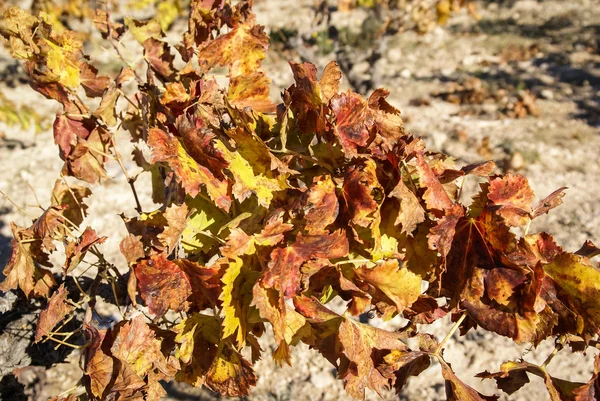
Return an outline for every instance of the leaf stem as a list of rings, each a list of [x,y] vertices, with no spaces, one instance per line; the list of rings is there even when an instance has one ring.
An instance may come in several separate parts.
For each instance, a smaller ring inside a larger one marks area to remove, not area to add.
[[[434,356],[438,356],[442,350],[447,341],[450,339],[459,327],[460,325],[466,317],[468,315],[467,314],[466,310],[454,324],[451,329],[440,343],[433,354]]]

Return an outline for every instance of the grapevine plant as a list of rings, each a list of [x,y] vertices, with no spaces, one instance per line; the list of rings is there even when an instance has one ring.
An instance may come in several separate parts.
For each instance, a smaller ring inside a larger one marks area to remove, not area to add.
[[[377,88],[367,100],[352,91],[339,93],[341,71],[333,61],[319,74],[312,63],[289,63],[295,79],[276,106],[270,99],[270,81],[261,65],[270,42],[262,27],[255,24],[251,1],[196,0],[191,3],[187,30],[176,47],[166,42],[158,22],[127,19],[126,25],[113,21],[107,10],[97,10],[93,21],[124,64],[117,76],[102,76],[83,53],[81,36],[69,30],[55,31],[47,21],[13,6],[6,13],[3,34],[13,57],[23,60],[33,89],[64,106],[53,123],[54,138],[64,165],[51,195],[52,203],[28,228],[13,224],[12,252],[0,290],[19,290],[28,298],[44,299],[34,339],[80,349],[83,372],[81,386],[54,399],[125,400],[159,400],[165,393],[160,382],[175,380],[230,396],[246,396],[258,379],[252,366],[264,353],[258,341],[269,325],[277,347],[271,355],[279,364],[291,363],[291,347],[304,342],[333,364],[349,395],[363,400],[367,389],[380,393],[388,387],[400,392],[409,377],[419,375],[434,359],[440,363],[448,400],[494,400],[461,382],[444,357],[445,340],[457,329],[463,334],[477,327],[535,346],[547,338],[574,351],[595,347],[600,326],[600,269],[590,259],[600,252],[590,241],[574,254],[563,250],[548,233],[527,233],[530,222],[562,203],[563,187],[536,204],[527,179],[516,174],[497,175],[492,161],[456,167],[448,156],[427,150],[422,139],[405,132],[399,111],[387,102],[388,91]],[[129,234],[119,244],[127,265],[117,266],[107,261],[102,251],[105,238],[86,225],[86,199],[105,177],[108,162],[118,163],[134,195],[136,215],[122,217]],[[588,383],[572,383],[549,376],[545,367],[548,362],[538,366],[523,360],[504,363],[497,372],[480,374],[497,381],[499,388],[511,394],[529,381],[529,375],[542,377],[553,400],[598,400],[600,359],[596,357],[594,374]],[[135,147],[132,158],[151,178],[153,200],[160,208],[142,211],[136,190],[136,176],[127,171],[123,153],[117,150],[116,135],[129,135]],[[109,284],[123,320],[108,325],[96,309],[99,285]],[[387,320],[400,316],[408,323],[394,333],[359,322],[357,317],[366,312]],[[123,57],[122,38],[131,33],[143,49],[143,66],[134,66]],[[428,325],[448,314],[455,323],[448,337],[440,342],[427,332]],[[480,180],[480,189],[467,207],[460,202],[464,180]],[[49,257],[61,243],[65,251],[65,263],[51,264]],[[227,68],[228,84],[221,88],[212,75]],[[68,321],[81,321],[79,330],[65,331]]]

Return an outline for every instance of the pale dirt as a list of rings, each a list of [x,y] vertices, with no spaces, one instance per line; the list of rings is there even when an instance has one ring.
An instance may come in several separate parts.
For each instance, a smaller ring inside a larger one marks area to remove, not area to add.
[[[370,48],[339,48],[327,54],[318,46],[307,47],[296,38],[290,40],[289,49],[274,45],[265,66],[273,81],[273,97],[293,82],[286,59],[313,61],[321,70],[331,58],[337,58],[350,79],[345,78],[344,88],[352,86],[366,94],[378,86],[391,90],[391,103],[403,111],[408,131],[425,138],[431,148],[453,155],[460,165],[484,159],[477,151],[484,137],[489,137],[488,157],[502,165],[518,151],[524,163],[512,163],[526,176],[539,199],[561,186],[569,187],[562,206],[534,222],[530,231],[547,230],[569,251],[574,251],[587,239],[600,243],[600,104],[600,57],[598,53],[600,9],[593,0],[545,1],[481,2],[482,21],[478,23],[464,14],[453,19],[450,26],[436,29],[422,37],[411,32],[384,38]],[[21,206],[36,204],[31,185],[43,206],[48,205],[50,191],[62,165],[49,130],[40,135],[1,126],[8,139],[0,142],[0,189]],[[549,400],[539,377],[509,398],[495,389],[494,382],[478,380],[474,375],[485,370],[497,371],[502,362],[522,358],[540,364],[553,349],[553,344],[545,342],[535,349],[477,329],[464,337],[454,336],[448,343],[445,356],[461,379],[486,394],[498,393],[502,400]],[[292,352],[292,367],[278,367],[269,358],[273,344],[268,334],[263,341],[264,358],[255,365],[259,380],[248,400],[348,400],[331,366],[313,350],[301,345]],[[475,74],[491,85],[513,84],[530,90],[540,98],[536,101],[541,116],[518,120],[498,117],[494,104],[477,107],[477,112],[464,115],[470,108],[433,99],[430,106],[417,107],[409,105],[410,99],[426,97],[449,81]],[[115,264],[126,266],[117,245],[126,232],[117,212],[133,215],[133,199],[117,165],[111,162],[108,168],[110,178],[87,202],[90,206],[88,224],[110,239],[101,247]],[[256,0],[257,19],[270,30],[280,28],[295,29],[305,36],[324,28],[315,26],[311,0],[294,1]],[[51,115],[59,108],[23,84],[23,74],[2,50],[0,56],[2,91],[19,103],[34,105],[41,114]],[[439,367],[434,364],[418,378],[412,378],[400,396],[402,400],[444,400],[444,386]],[[549,366],[549,372],[562,379],[586,381],[591,377],[593,355],[572,354],[567,350],[559,353]],[[36,399],[42,400],[73,386],[79,371],[76,354],[71,354],[69,362],[48,369]],[[25,226],[32,220],[0,197],[0,266],[4,265],[10,253],[10,220]],[[345,14],[333,13],[332,22],[340,31],[362,33],[367,14],[360,10]],[[536,43],[540,51],[530,59],[509,63],[501,62],[499,55],[510,45],[526,47]],[[171,383],[167,387],[170,400],[216,399],[209,392]],[[442,339],[450,327],[447,318],[423,329]],[[142,179],[137,186],[146,210],[153,210],[148,182]],[[0,400],[16,400],[9,378],[0,381]],[[477,187],[475,181],[467,183],[463,200]],[[386,323],[387,328],[398,327],[399,321]],[[98,57],[110,66],[114,59]],[[1,323],[0,340],[7,332]],[[379,399],[377,395],[368,393],[368,400]],[[121,140],[122,152],[126,154],[126,142]],[[390,393],[384,399],[399,399]]]

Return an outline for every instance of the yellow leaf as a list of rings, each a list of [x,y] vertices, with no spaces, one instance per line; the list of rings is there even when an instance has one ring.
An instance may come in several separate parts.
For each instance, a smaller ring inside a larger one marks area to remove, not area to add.
[[[244,359],[239,353],[232,349],[224,343],[221,343],[216,356],[207,375],[207,381],[206,383],[208,387],[224,396],[231,397],[248,395],[251,386],[256,385],[256,376],[249,362]]]
[[[69,88],[74,89],[78,87],[80,82],[80,76],[79,78],[80,70],[79,65],[74,61],[69,58],[65,52],[65,49],[47,40],[46,39],[47,44],[51,47],[47,55],[47,66],[52,72],[58,76],[58,82]]]
[[[242,157],[240,153],[231,151],[220,141],[215,141],[215,147],[222,152],[224,157],[229,163],[228,169],[234,177],[235,181],[232,190],[237,199],[242,202],[253,194],[257,196],[259,204],[264,207],[268,208],[273,198],[273,192],[280,191],[286,189],[287,185],[285,176],[281,175],[277,178],[270,178],[262,174],[255,175],[253,168],[247,160]]]
[[[245,321],[241,318],[234,304],[234,294],[236,293],[236,289],[235,282],[239,276],[243,263],[241,259],[237,258],[234,262],[230,262],[228,267],[224,275],[221,279],[224,285],[222,291],[221,299],[223,303],[221,314],[223,318],[223,337],[225,338],[237,332],[236,340],[239,347],[243,347],[245,343]]]
[[[195,198],[187,198],[186,203],[192,212],[188,220],[187,225],[182,234],[181,241],[184,250],[190,253],[207,252],[218,243],[215,239],[221,229],[228,221],[228,216],[211,202],[199,196]]]

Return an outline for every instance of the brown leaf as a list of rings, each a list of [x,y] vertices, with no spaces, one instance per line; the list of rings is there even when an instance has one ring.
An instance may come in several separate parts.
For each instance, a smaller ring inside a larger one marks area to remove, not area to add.
[[[188,194],[193,197],[199,194],[202,186],[206,187],[208,194],[218,207],[228,211],[231,205],[231,199],[228,193],[228,184],[226,180],[221,181],[206,167],[200,164],[190,157],[177,138],[157,128],[150,129],[148,143],[153,148],[152,157],[152,163],[161,162],[166,162],[176,174],[177,180],[179,180]]]
[[[544,271],[556,284],[560,290],[558,296],[569,308],[577,313],[578,319],[582,319],[582,327],[578,328],[579,334],[588,334],[593,335],[597,334],[600,329],[600,269],[596,266],[588,259],[582,256],[568,253],[565,252],[556,257],[556,259],[543,267]]]
[[[370,268],[363,266],[359,269],[355,270],[356,275],[365,283],[369,286],[369,292],[375,302],[381,301],[395,306],[396,312],[400,313],[411,306],[418,298],[421,292],[421,277],[413,273],[405,267],[400,268],[397,260],[387,260],[380,265]]]
[[[394,188],[387,197],[395,197],[400,203],[400,208],[395,220],[394,225],[401,225],[402,231],[408,234],[411,234],[417,226],[425,220],[425,212],[419,200],[416,196],[404,183],[401,178],[395,188]]]
[[[546,371],[539,366],[524,361],[520,362],[509,361],[502,364],[499,372],[495,373],[484,372],[476,376],[486,379],[492,378],[496,380],[498,387],[509,395],[513,393],[529,382],[528,374],[532,374],[543,379],[551,400],[554,401],[577,400],[573,395],[574,390],[583,384],[579,383],[573,383],[550,376]]]
[[[75,241],[68,243],[65,248],[66,258],[65,264],[63,268],[65,273],[69,273],[75,269],[83,259],[90,248],[96,245],[103,243],[108,237],[98,237],[95,231],[89,227],[86,228],[80,237]]]
[[[386,378],[390,379],[395,389],[397,394],[399,394],[410,376],[418,376],[426,369],[430,366],[430,356],[424,352],[393,350],[389,354],[384,357],[385,364],[381,365],[377,368],[382,374]]]
[[[50,252],[54,251],[56,247],[53,241],[64,232],[63,225],[65,222],[62,212],[66,207],[62,205],[52,205],[43,211],[41,216],[35,220],[31,228],[35,237],[41,240],[44,248]]]
[[[9,290],[20,288],[24,293],[26,297],[36,296],[49,297],[51,289],[56,283],[50,271],[40,266],[51,266],[48,259],[48,255],[41,249],[39,239],[36,238],[30,229],[24,229],[11,222],[14,238],[11,242],[12,246],[12,253],[8,262],[3,271],[5,277],[4,281],[0,283],[0,290],[5,292]]]
[[[319,81],[319,85],[321,90],[321,96],[324,102],[325,103],[329,102],[339,91],[340,82],[342,78],[342,73],[336,61],[330,61],[325,67],[323,71],[322,75]]]
[[[189,306],[188,299],[192,293],[190,282],[188,278],[178,265],[167,259],[165,254],[157,254],[139,262],[134,266],[134,270],[137,280],[139,294],[153,315],[160,317],[170,309],[177,312],[187,310]]]
[[[54,327],[75,309],[72,305],[66,302],[68,298],[68,292],[62,284],[49,300],[47,306],[40,314],[35,335],[35,343],[39,342],[44,336],[48,336]]]
[[[488,197],[490,207],[504,219],[510,226],[521,226],[527,223],[532,209],[532,203],[534,198],[534,194],[530,187],[526,178],[519,175],[510,174],[495,179],[490,182]]]
[[[285,248],[278,248],[272,251],[268,269],[264,273],[261,281],[266,288],[274,288],[281,292],[282,296],[286,298],[290,298],[296,295],[300,290],[300,266],[306,261],[312,258],[337,258],[345,256],[348,252],[348,241],[343,231],[340,230],[330,234],[316,235],[302,235],[302,233],[298,233],[294,244]]]
[[[215,307],[217,306],[219,297],[221,292],[221,278],[225,270],[219,261],[210,266],[204,266],[187,259],[176,259],[174,262],[185,272],[190,282],[192,290],[192,294],[191,301],[198,310]]]
[[[564,197],[567,187],[561,187],[549,195],[537,204],[533,209],[531,214],[531,218],[534,219],[548,212],[554,208],[562,204],[562,198]]]
[[[80,84],[84,89],[87,96],[91,98],[101,97],[108,86],[110,82],[110,78],[106,76],[99,76],[97,68],[90,64],[85,62],[80,62]]]
[[[442,367],[442,375],[446,383],[446,394],[448,401],[494,401],[498,400],[498,396],[486,396],[478,392],[460,380],[454,373],[451,368],[447,363],[440,359],[440,363]]]
[[[230,68],[230,76],[235,77],[245,75],[250,75],[259,69],[264,58],[269,42],[268,36],[264,32],[263,26],[247,24],[238,27],[212,41],[207,41],[199,47],[197,53],[198,59],[205,64],[204,68],[206,72],[217,65]]]
[[[260,71],[247,75],[234,76],[230,79],[227,97],[230,104],[241,109],[248,107],[258,112],[265,113],[275,112],[276,106],[270,99],[270,85],[271,81],[264,72]]]
[[[435,174],[427,162],[424,157],[423,152],[416,153],[417,161],[417,169],[419,173],[419,186],[426,189],[423,198],[425,201],[428,209],[434,209],[439,211],[443,211],[454,206],[448,194]]]
[[[343,188],[343,195],[353,224],[363,227],[368,227],[372,222],[379,207],[379,203],[374,197],[383,195],[383,189],[379,183],[376,173],[376,165],[374,161],[369,159],[362,170],[358,166],[354,165],[345,173]]]
[[[164,215],[167,221],[167,225],[162,233],[157,235],[158,239],[162,242],[165,247],[165,251],[167,255],[171,254],[176,247],[183,231],[187,226],[187,220],[189,212],[187,205],[184,203],[181,205],[176,205],[174,204],[167,208]]]
[[[96,110],[94,111],[93,115],[97,118],[104,122],[107,126],[111,127],[116,125],[117,121],[116,110],[116,104],[120,94],[119,90],[115,83],[111,83],[104,92],[100,103]]]
[[[356,156],[358,147],[362,147],[366,146],[369,138],[369,132],[372,122],[367,103],[361,96],[350,91],[333,97],[330,104],[335,116],[336,120],[334,132],[339,139],[344,150],[345,156],[351,158]]]
[[[84,216],[86,216],[88,207],[82,200],[90,196],[92,192],[89,188],[76,184],[67,185],[63,179],[57,179],[53,188],[51,198],[51,205],[66,205],[66,209],[62,211],[63,216],[70,221],[79,226],[83,221]]]
[[[136,263],[140,259],[144,258],[145,254],[143,245],[140,240],[142,236],[137,236],[130,234],[122,240],[120,244],[120,250],[122,254],[130,265]]]
[[[575,252],[575,254],[580,255],[586,257],[590,259],[596,256],[600,255],[600,248],[598,248],[595,244],[588,240],[586,240],[586,241],[581,247],[578,251]]]
[[[166,42],[152,38],[148,38],[143,44],[144,50],[144,56],[153,71],[164,81],[172,81],[175,74],[175,69],[173,65],[173,62],[175,58],[172,54],[169,46]]]
[[[334,183],[329,175],[322,175],[314,178],[310,189],[305,193],[300,201],[301,202],[306,222],[306,229],[309,234],[315,234],[323,232],[325,228],[334,222],[338,216],[339,208],[339,204],[336,193],[336,188]]]
[[[175,373],[174,369],[168,365],[167,359],[161,350],[161,341],[156,337],[156,333],[149,325],[144,322],[144,317],[140,315],[130,321],[126,321],[118,326],[110,351],[112,356],[131,366],[140,377],[143,377],[151,371],[155,369],[161,372],[164,377],[169,378],[173,377]]]

